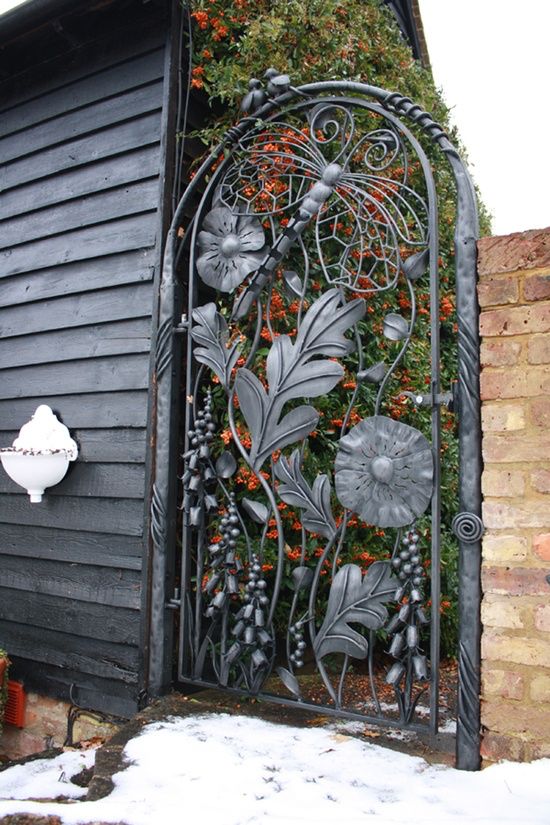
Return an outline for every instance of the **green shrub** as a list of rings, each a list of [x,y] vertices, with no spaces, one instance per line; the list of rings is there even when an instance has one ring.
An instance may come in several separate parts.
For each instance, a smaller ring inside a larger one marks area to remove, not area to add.
[[[205,143],[214,145],[237,116],[239,103],[247,91],[250,77],[262,77],[268,63],[291,77],[293,85],[322,80],[353,79],[404,94],[431,114],[445,128],[454,144],[461,148],[456,130],[449,125],[449,114],[430,72],[414,60],[389,9],[377,0],[200,0],[193,7],[194,60],[191,85],[206,92],[216,111],[224,112],[199,133]],[[432,164],[438,190],[441,294],[440,307],[442,354],[442,389],[448,390],[456,376],[456,323],[454,305],[453,239],[455,212],[455,194],[453,178],[445,158],[434,145],[419,135]],[[442,428],[442,653],[455,655],[457,628],[457,546],[449,528],[457,509],[458,455],[455,417],[443,409]],[[423,391],[429,355],[429,325],[423,312],[429,305],[429,284],[421,279],[419,295],[420,316],[417,333],[404,366],[396,375],[401,390]],[[385,532],[359,524],[351,534],[346,560],[366,567],[374,559],[389,556]],[[405,397],[385,406],[385,413],[429,432],[429,410],[415,411]],[[332,467],[335,437],[326,440],[326,431],[312,447],[308,467],[322,473]],[[334,421],[335,432],[347,402],[344,387],[319,400],[318,407],[326,424]],[[371,322],[379,322],[387,307],[385,296],[376,295],[370,300]],[[294,513],[285,511],[285,529],[300,542]],[[429,545],[429,524],[426,518],[417,525],[424,538],[425,554]],[[489,232],[489,223],[484,206],[480,206],[482,233]],[[243,491],[250,492],[249,478],[241,473],[240,482]],[[357,415],[373,414],[371,408],[357,406]],[[290,582],[292,550],[284,577]],[[315,539],[309,539],[308,553],[315,554]],[[405,295],[397,295],[398,302],[407,300]]]

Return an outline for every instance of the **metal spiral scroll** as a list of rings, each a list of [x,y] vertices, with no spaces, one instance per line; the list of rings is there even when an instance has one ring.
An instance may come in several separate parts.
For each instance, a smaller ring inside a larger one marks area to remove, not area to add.
[[[468,544],[478,542],[482,537],[484,530],[483,522],[480,517],[472,513],[462,512],[455,516],[452,523],[452,531],[460,541]]]
[[[191,196],[189,191],[181,201],[169,237],[163,285],[157,363],[159,411],[156,464],[163,483],[155,487],[151,526],[157,559],[162,558],[167,512],[161,505],[166,494],[166,413],[171,393],[170,301],[174,300],[174,267],[184,243],[189,246],[190,284],[200,281],[219,292],[216,303],[190,295],[188,316],[187,439],[184,449],[184,547],[180,679],[258,693],[269,683],[303,701],[298,671],[307,655],[315,660],[332,710],[392,725],[421,726],[415,709],[438,663],[425,657],[426,578],[417,523],[431,502],[439,457],[419,431],[382,414],[416,329],[415,283],[426,271],[437,284],[437,217],[431,165],[416,138],[400,118],[411,120],[443,150],[456,172],[458,156],[440,126],[408,98],[351,81],[310,84],[293,89],[287,76],[268,70],[265,84],[253,79],[244,107],[250,114],[227,132],[220,147],[206,160],[190,188],[194,194],[208,177],[196,215],[179,241],[176,230]],[[315,476],[307,462],[307,440],[321,423],[315,399],[333,390],[344,374],[343,364],[355,373],[356,387],[345,410],[332,471]],[[285,664],[281,664],[273,621],[279,607],[287,552],[280,509],[289,505],[300,515],[302,542],[292,570],[293,592],[289,605]],[[382,293],[388,305],[398,283],[409,297],[410,316],[389,310],[376,333],[393,347],[391,359],[369,362],[363,347],[365,299]],[[374,562],[364,574],[359,566],[342,562],[351,517],[388,530],[388,559]],[[399,720],[383,711],[373,677],[373,658],[378,632],[384,630],[395,660],[386,677],[397,697]],[[361,713],[345,709],[346,680],[352,659],[367,661],[374,706]],[[269,317],[274,294],[297,306],[294,331],[277,333]],[[215,415],[226,416],[230,445],[200,449],[197,432],[213,432]],[[462,512],[454,522],[460,541],[478,541],[479,517]],[[327,564],[332,568],[327,602],[321,615],[317,595]],[[462,208],[471,209],[470,191],[460,170],[457,179]],[[373,407],[360,422],[349,420],[358,397]],[[465,673],[475,695],[476,662],[467,646],[460,651],[471,662]],[[274,575],[264,576],[268,541],[276,543]],[[411,184],[412,159],[424,175],[423,197]],[[457,268],[461,278],[471,277],[470,264],[457,246]],[[321,545],[316,563],[306,553],[310,533]],[[150,658],[154,682],[160,634],[156,632]],[[328,661],[340,656],[337,685],[329,675]],[[253,497],[241,493],[244,478],[253,479]],[[432,386],[438,386],[438,357],[433,359]],[[476,394],[473,388],[467,415],[476,415]],[[432,600],[437,604],[439,592],[432,576]],[[431,339],[437,343],[437,305]],[[437,538],[431,543],[437,565]],[[468,351],[475,344],[468,331]]]

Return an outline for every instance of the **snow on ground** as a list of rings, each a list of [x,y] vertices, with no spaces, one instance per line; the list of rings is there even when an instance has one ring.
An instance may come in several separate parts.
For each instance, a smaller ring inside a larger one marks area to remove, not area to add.
[[[16,765],[0,773],[0,800],[11,799],[22,800],[30,798],[50,798],[60,796],[66,796],[76,799],[86,795],[87,789],[71,783],[70,779],[86,768],[91,767],[94,763],[95,753],[92,749],[84,751],[67,751],[52,759],[44,759],[28,762],[23,765]]]
[[[222,714],[170,719],[149,725],[124,748],[129,767],[114,776],[115,788],[108,798],[94,802],[57,803],[7,800],[0,802],[0,815],[23,812],[59,815],[64,823],[123,822],[132,825],[181,825],[198,822],[220,825],[377,825],[436,823],[440,825],[550,825],[550,758],[529,764],[502,763],[478,773],[465,773],[361,741],[329,730],[293,728],[250,718]],[[79,771],[90,754],[66,753],[54,761],[29,763],[23,768],[13,767],[0,774],[0,798],[54,796],[59,793],[61,772],[68,778]]]

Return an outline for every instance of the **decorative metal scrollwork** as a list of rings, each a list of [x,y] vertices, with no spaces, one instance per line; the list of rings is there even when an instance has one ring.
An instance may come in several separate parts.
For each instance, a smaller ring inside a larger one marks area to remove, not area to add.
[[[465,543],[476,543],[482,538],[484,531],[484,524],[480,517],[473,513],[465,512],[461,512],[454,517],[452,524],[452,531],[459,539]]]
[[[395,113],[407,114],[453,158],[457,156],[438,125],[404,98],[381,93],[370,100],[361,84],[314,84],[294,90],[288,77],[269,69],[263,83],[253,78],[242,106],[250,114],[228,131],[222,148],[206,160],[189,190],[203,193],[181,243],[188,246],[190,271],[186,435],[183,481],[183,583],[180,678],[257,693],[280,692],[305,703],[316,704],[300,673],[315,668],[327,705],[372,719],[415,726],[418,704],[437,671],[437,644],[430,644],[428,598],[438,605],[437,576],[429,583],[426,566],[439,564],[439,525],[427,520],[439,507],[438,405],[416,413],[413,427],[395,419],[393,399],[403,390],[399,378],[418,327],[417,292],[429,282],[433,303],[430,325],[423,321],[432,339],[431,398],[439,395],[437,279],[438,249],[435,191],[430,164],[419,141]],[[355,564],[346,553],[352,524],[362,531],[375,530],[388,542],[383,557]],[[396,707],[386,710],[380,701],[374,654],[386,649],[385,681],[395,689]],[[351,703],[347,686],[352,665],[366,672],[371,696]],[[342,400],[341,417],[329,426],[322,413],[322,397],[336,393]],[[165,283],[173,283],[174,249],[170,248]],[[435,717],[436,694],[431,690],[430,709]],[[284,510],[296,514],[289,528]]]

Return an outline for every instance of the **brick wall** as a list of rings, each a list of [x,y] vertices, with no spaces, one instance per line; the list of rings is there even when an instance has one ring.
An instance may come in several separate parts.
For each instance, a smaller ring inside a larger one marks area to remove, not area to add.
[[[0,766],[3,761],[21,758],[41,751],[47,748],[62,746],[67,733],[67,720],[70,704],[33,693],[28,693],[26,699],[25,726],[21,729],[5,724],[0,739]],[[73,741],[78,742],[91,739],[95,737],[106,738],[112,735],[116,730],[115,725],[105,722],[100,722],[87,715],[83,715],[75,722],[73,730]]]
[[[483,239],[479,243],[479,287],[482,373],[481,378],[484,471],[483,476],[483,516],[486,529],[483,545],[482,723],[484,727],[482,753],[485,759],[527,760],[550,755],[550,585],[545,580],[550,568],[550,228],[543,230]]]

